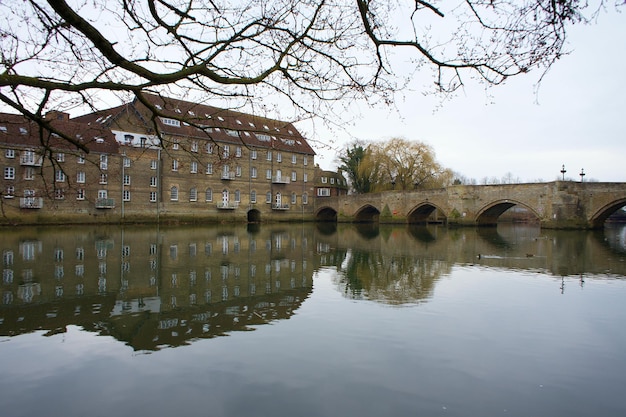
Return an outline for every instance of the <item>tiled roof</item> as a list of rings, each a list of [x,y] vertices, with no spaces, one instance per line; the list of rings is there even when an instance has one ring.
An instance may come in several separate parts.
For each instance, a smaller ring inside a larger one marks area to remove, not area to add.
[[[307,141],[291,123],[262,117],[226,109],[150,94],[142,95],[147,103],[154,108],[160,117],[156,118],[157,127],[164,135],[204,138],[209,138],[217,142],[234,143],[243,143],[249,146],[269,148],[286,151],[314,155],[315,153]],[[118,125],[123,126],[122,120],[138,119],[142,121],[144,133],[154,134],[154,126],[151,121],[153,112],[137,99],[130,103],[75,118],[74,120],[92,125],[97,124],[114,129]]]
[[[21,115],[4,113],[0,113],[0,145],[13,145],[21,147],[37,148],[45,145],[51,149],[70,151],[79,151],[79,148],[61,137],[47,130],[43,130],[34,122]],[[52,127],[83,144],[89,151],[105,153],[118,153],[119,146],[110,130],[99,126],[87,126],[63,118],[49,120]]]

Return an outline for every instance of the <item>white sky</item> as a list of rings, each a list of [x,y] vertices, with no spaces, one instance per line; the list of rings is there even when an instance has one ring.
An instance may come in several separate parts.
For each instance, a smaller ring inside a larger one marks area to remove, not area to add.
[[[337,150],[343,149],[355,138],[366,140],[383,140],[396,137],[422,141],[432,146],[439,161],[443,166],[481,183],[484,177],[501,178],[509,172],[522,181],[551,181],[561,177],[560,169],[564,163],[567,177],[578,180],[582,167],[586,173],[585,180],[626,182],[626,13],[617,13],[611,5],[610,12],[600,14],[597,24],[570,28],[567,49],[572,53],[557,62],[545,77],[536,95],[533,87],[541,74],[537,72],[511,79],[506,84],[490,89],[490,98],[480,86],[468,87],[437,111],[438,98],[425,96],[419,91],[404,93],[406,99],[396,102],[397,110],[360,108],[362,117],[348,128],[349,133],[330,133],[317,126],[313,133],[306,125],[298,125],[304,134],[326,143],[334,143],[335,149],[317,149],[316,160],[323,169],[335,169]],[[353,106],[346,112],[353,113],[357,107]]]

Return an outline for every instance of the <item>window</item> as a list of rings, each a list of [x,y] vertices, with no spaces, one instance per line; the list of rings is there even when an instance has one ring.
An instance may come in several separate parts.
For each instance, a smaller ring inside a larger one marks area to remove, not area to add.
[[[157,200],[157,192],[155,191],[151,191],[150,194],[150,202],[156,202]]]
[[[147,145],[147,138],[145,137],[141,137],[140,140],[140,146],[141,148],[145,148]]]
[[[178,201],[178,189],[176,186],[172,186],[170,190],[170,197],[171,201]]]
[[[308,194],[306,193],[305,192],[302,196],[302,204],[308,204]]]
[[[266,195],[266,203],[271,203],[272,199],[271,192],[267,192]]]
[[[61,170],[56,170],[55,173],[55,181],[58,182],[65,182],[65,173]]]
[[[206,174],[211,175],[209,174],[213,174],[213,164],[211,163],[207,163],[206,170]]]
[[[100,169],[105,170],[107,170],[108,166],[108,155],[104,154],[102,155],[100,155]]]
[[[27,180],[33,180],[34,178],[34,169],[31,167],[26,167],[24,173],[24,179]]]
[[[128,157],[124,156],[123,159],[123,165],[126,169],[127,168],[131,166],[131,159]]]
[[[256,199],[256,191],[254,190],[252,190],[250,196],[250,201],[251,203],[255,203],[257,202]]]
[[[190,164],[190,173],[197,173],[198,164],[197,161],[192,161]]]
[[[241,200],[241,195],[240,190],[236,190],[235,192],[235,196],[234,198],[235,202],[239,203]]]
[[[179,161],[177,159],[173,159],[172,162],[172,171],[178,171],[179,165]]]
[[[242,150],[241,146],[237,146],[235,151],[235,155],[238,159],[239,158],[242,156]]]
[[[80,164],[84,164],[85,162],[85,156],[82,154],[81,154],[77,156],[77,163]]]
[[[235,174],[237,177],[241,177],[242,173],[242,169],[241,166],[236,166],[235,173]]]
[[[332,177],[330,179],[330,184],[334,184],[335,183],[335,179],[336,178]]]
[[[257,150],[253,149],[252,151],[251,149],[251,159],[252,159],[256,160],[257,158]]]
[[[267,153],[266,157],[267,161],[271,161],[272,159],[272,151],[267,151]]]
[[[192,141],[191,144],[191,151],[194,152],[198,152],[198,142],[196,141]]]
[[[281,152],[277,152],[276,155],[276,161],[278,162],[282,162],[282,154]]]
[[[292,154],[292,164],[296,164],[297,162],[297,158],[296,154]]]
[[[303,176],[303,182],[308,182],[308,173],[304,173]]]
[[[174,141],[172,145],[172,149],[174,150],[178,150],[179,148],[179,144],[178,140],[174,140]]]
[[[10,185],[6,187],[6,189],[4,197],[7,198],[13,198],[14,196],[14,190],[15,192],[14,186]]]
[[[85,183],[85,177],[86,179],[85,172],[81,171],[80,171],[78,172],[77,173],[77,177],[76,182],[79,183]]]
[[[230,156],[230,152],[229,145],[224,145],[223,148],[223,158],[228,158]]]
[[[123,185],[127,186],[130,185],[131,181],[130,175],[125,174],[123,177]]]
[[[65,154],[63,153],[57,153],[56,156],[56,161],[59,162],[64,162],[65,160]]]
[[[330,189],[328,188],[318,188],[317,193],[318,196],[330,196]]]
[[[297,180],[297,175],[296,171],[292,171],[291,176],[291,181],[294,182]]]
[[[13,167],[5,167],[4,170],[4,179],[7,180],[11,180],[15,179],[15,168]]]
[[[160,119],[162,120],[163,124],[170,126],[180,127],[180,121],[175,119],[165,118]]]
[[[15,158],[15,150],[11,149],[6,149],[5,152],[5,157],[8,158]]]
[[[85,189],[80,188],[78,189],[77,190],[77,194],[76,199],[79,200],[84,200],[85,198]]]
[[[251,178],[257,178],[257,168],[255,167],[251,167],[251,172],[250,174]]]
[[[64,199],[65,194],[65,190],[61,188],[56,188],[54,191],[54,198],[58,200]]]
[[[101,175],[100,173],[100,182],[98,183],[103,184],[107,184],[107,174],[102,173]]]
[[[303,156],[303,165],[306,165],[304,166],[308,165],[308,158],[307,156]]]
[[[158,177],[154,176],[150,178],[150,187],[156,187],[157,185],[157,178]]]
[[[157,168],[158,161],[156,160],[151,160],[150,163],[150,169],[154,170],[158,169]]]
[[[207,188],[205,192],[205,201],[210,202],[212,201],[213,193],[211,188]]]
[[[294,205],[297,203],[297,196],[295,192],[293,194],[292,192],[291,199],[291,204]]]
[[[191,188],[189,192],[189,201],[193,202],[197,201],[197,190],[194,186],[194,188]]]
[[[327,183],[328,179],[327,177],[321,177],[321,182],[323,183]]]
[[[123,201],[130,201],[131,199],[131,197],[130,190],[124,190],[123,193]]]
[[[272,173],[271,169],[267,169],[266,172],[266,179],[271,179],[272,177]]]
[[[206,151],[208,154],[212,154],[213,152],[213,144],[211,143],[207,143],[206,147]]]

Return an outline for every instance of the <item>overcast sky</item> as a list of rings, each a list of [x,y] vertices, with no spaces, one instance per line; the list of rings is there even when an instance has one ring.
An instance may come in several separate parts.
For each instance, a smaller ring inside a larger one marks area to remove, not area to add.
[[[566,176],[580,181],[581,168],[586,173],[585,180],[626,182],[626,13],[618,13],[611,7],[610,12],[600,14],[597,25],[570,28],[568,49],[572,53],[557,62],[545,77],[536,95],[533,87],[541,73],[537,72],[509,80],[506,85],[491,88],[488,98],[483,88],[470,86],[438,110],[436,97],[426,97],[418,91],[405,93],[405,99],[396,101],[398,112],[386,109],[358,109],[363,117],[348,129],[353,137],[365,140],[383,140],[396,137],[422,141],[432,146],[441,165],[481,183],[484,177],[501,178],[510,172],[522,181],[551,181],[561,177],[561,167],[565,164]],[[336,149],[343,149],[352,139],[349,134],[332,135],[318,126],[313,134],[303,125],[302,132],[326,143],[331,139],[335,142],[335,150],[318,149],[316,160],[323,169],[336,169]],[[355,112],[354,107],[345,111]]]

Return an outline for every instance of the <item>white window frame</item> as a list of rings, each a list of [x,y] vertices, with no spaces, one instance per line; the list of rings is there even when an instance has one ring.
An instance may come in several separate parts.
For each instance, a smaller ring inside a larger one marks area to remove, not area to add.
[[[85,183],[86,181],[86,175],[84,171],[78,171],[77,174],[76,182],[79,183]]]
[[[5,167],[4,170],[4,179],[7,180],[14,180],[15,178],[15,171],[16,173],[15,167]]]
[[[55,182],[65,182],[66,180],[65,172],[62,170],[55,170]]]

